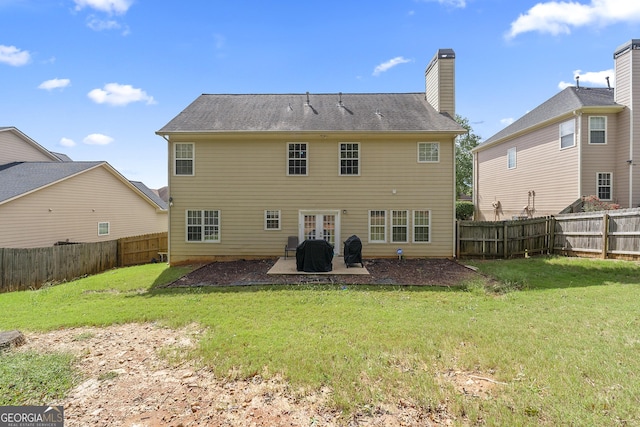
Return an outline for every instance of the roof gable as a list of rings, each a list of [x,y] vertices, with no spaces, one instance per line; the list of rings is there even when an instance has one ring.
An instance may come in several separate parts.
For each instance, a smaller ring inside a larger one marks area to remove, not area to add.
[[[603,88],[580,88],[571,86],[565,89],[532,110],[511,124],[481,143],[479,147],[491,144],[508,137],[553,119],[587,107],[623,107],[614,101],[614,93],[613,89]]]
[[[319,131],[432,132],[464,133],[466,131],[450,117],[439,113],[426,101],[424,93],[382,94],[305,94],[245,94],[241,95],[225,94],[203,94],[161,129],[156,134],[211,132],[309,132]]]

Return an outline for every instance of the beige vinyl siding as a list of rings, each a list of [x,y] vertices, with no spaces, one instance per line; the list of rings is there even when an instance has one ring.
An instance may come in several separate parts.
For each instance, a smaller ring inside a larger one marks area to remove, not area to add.
[[[449,113],[453,118],[455,114],[455,59],[439,58],[432,68],[427,71],[426,78],[426,94],[427,100],[437,111]]]
[[[498,144],[477,152],[476,188],[478,200],[479,220],[502,220],[525,214],[522,209],[528,204],[530,191],[535,191],[535,216],[555,214],[580,197],[578,189],[578,161],[579,151],[577,146],[560,150],[559,131],[559,124],[567,120],[567,117],[555,123],[518,138]],[[507,170],[507,151],[516,146],[516,168]],[[500,201],[501,207],[495,216],[492,203]]]
[[[14,162],[37,161],[44,161],[48,162],[53,161],[57,161],[53,156],[40,149],[31,143],[26,141],[11,131],[2,131],[0,134],[0,165]]]
[[[431,210],[431,244],[402,244],[405,255],[434,257],[453,256],[453,213],[454,209],[453,146],[451,138],[406,137],[354,135],[345,136],[327,135],[323,137],[302,135],[265,137],[252,136],[250,141],[230,137],[213,140],[195,138],[188,141],[196,144],[196,175],[192,177],[170,176],[170,189],[174,202],[171,212],[171,263],[242,256],[252,257],[281,256],[288,235],[298,235],[299,210],[333,211],[339,215],[340,229],[338,248],[342,252],[342,242],[355,233],[362,239],[364,256],[395,256],[398,243],[368,243],[368,210]],[[192,209],[220,210],[221,226],[221,243],[185,243],[185,211]],[[308,142],[308,176],[287,176],[287,142]],[[360,142],[360,176],[339,176],[339,142]],[[416,148],[418,142],[440,142],[440,163],[418,163]],[[281,210],[281,230],[264,230],[264,209]]]
[[[0,205],[0,247],[28,248],[50,246],[59,241],[84,242],[93,242],[113,240],[123,237],[168,231],[167,212],[158,212],[153,205],[147,202],[104,167],[97,167],[63,181]],[[98,222],[109,222],[110,234],[105,236],[98,236]]]
[[[586,114],[582,116],[582,125],[581,129],[582,141],[582,176],[581,182],[582,196],[597,195],[596,175],[600,172],[612,172],[614,181],[613,190],[613,196],[614,200],[620,200],[621,196],[625,198],[623,188],[629,188],[623,183],[624,177],[619,177],[616,171],[616,167],[619,163],[617,154],[619,145],[618,135],[615,131],[618,121],[618,114]],[[589,117],[592,116],[606,117],[606,144],[589,144]]]

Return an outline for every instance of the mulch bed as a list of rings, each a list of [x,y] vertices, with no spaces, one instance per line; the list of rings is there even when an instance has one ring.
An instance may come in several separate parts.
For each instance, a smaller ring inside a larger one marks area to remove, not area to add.
[[[275,263],[277,259],[247,260],[216,262],[205,265],[169,284],[165,287],[218,286],[231,286],[254,285],[322,283],[331,284],[388,285],[443,286],[449,287],[459,285],[466,280],[477,277],[478,273],[453,260],[445,259],[400,259],[378,259],[364,260],[364,264],[370,275],[333,275],[329,274],[269,275],[267,273]]]

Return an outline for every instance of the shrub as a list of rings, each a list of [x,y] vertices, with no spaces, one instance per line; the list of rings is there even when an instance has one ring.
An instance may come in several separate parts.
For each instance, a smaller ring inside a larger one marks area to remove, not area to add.
[[[466,201],[456,201],[456,219],[461,220],[467,220],[472,218],[474,211],[474,206],[472,202]]]
[[[590,212],[608,210],[612,210],[621,209],[619,204],[605,202],[600,200],[596,195],[590,195],[592,196],[585,197],[583,201],[583,212]]]

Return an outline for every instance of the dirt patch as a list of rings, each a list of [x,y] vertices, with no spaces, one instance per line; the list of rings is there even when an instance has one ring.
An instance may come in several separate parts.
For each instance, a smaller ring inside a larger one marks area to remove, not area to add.
[[[465,266],[449,259],[373,259],[363,261],[370,275],[336,275],[326,274],[270,275],[266,274],[275,263],[275,259],[268,260],[244,260],[209,263],[172,283],[167,287],[204,286],[227,286],[269,284],[292,284],[315,283],[390,285],[454,286],[459,285],[463,282],[479,275]]]
[[[65,407],[65,426],[134,426],[138,427],[193,426],[327,426],[435,426],[452,425],[453,419],[448,415],[445,404],[427,410],[405,401],[378,407],[347,417],[325,405],[332,391],[327,388],[311,392],[294,391],[280,378],[265,379],[259,376],[240,381],[229,381],[217,378],[208,370],[199,368],[189,361],[176,366],[169,363],[160,353],[185,351],[195,345],[203,331],[194,325],[178,330],[167,329],[154,324],[128,324],[99,328],[88,327],[60,330],[42,334],[26,334],[27,343],[16,351],[35,350],[39,352],[64,351],[76,355],[83,380],[64,400],[46,403]]]

